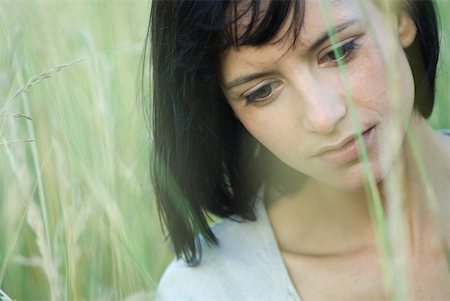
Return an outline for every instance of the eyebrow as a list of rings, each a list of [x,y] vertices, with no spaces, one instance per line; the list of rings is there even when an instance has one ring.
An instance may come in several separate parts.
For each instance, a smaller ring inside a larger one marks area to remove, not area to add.
[[[261,72],[244,75],[239,77],[225,85],[225,89],[228,90],[236,86],[238,86],[250,81],[263,77],[270,76],[268,75],[272,75],[276,72],[272,72],[268,71],[270,72]]]
[[[319,47],[319,46],[330,38],[329,33],[331,33],[334,35],[361,21],[361,19],[357,18],[355,18],[342,23],[335,26],[328,28],[328,31],[325,31],[319,35],[319,37],[313,42],[309,48],[311,50],[313,50]]]
[[[325,31],[319,35],[319,37],[313,42],[309,48],[309,51],[312,51],[317,48],[322,44],[329,39],[329,32],[333,33],[334,35],[346,29],[356,23],[361,21],[361,19],[355,18],[331,27],[329,31]],[[243,84],[250,81],[266,76],[275,74],[275,72],[270,71],[268,72],[261,72],[244,75],[237,78],[224,85],[225,90],[229,90],[232,88]]]

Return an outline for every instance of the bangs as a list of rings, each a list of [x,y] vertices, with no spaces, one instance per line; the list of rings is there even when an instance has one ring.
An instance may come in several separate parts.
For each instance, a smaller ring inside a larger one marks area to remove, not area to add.
[[[260,46],[269,43],[277,43],[293,34],[293,45],[299,34],[304,18],[304,0],[271,0],[265,1],[249,0],[247,1],[231,1],[225,11],[226,13],[223,19],[223,26],[224,30],[223,35],[223,48],[228,48],[233,47],[238,48],[245,45],[256,46]],[[280,33],[283,27],[287,28],[284,33]]]

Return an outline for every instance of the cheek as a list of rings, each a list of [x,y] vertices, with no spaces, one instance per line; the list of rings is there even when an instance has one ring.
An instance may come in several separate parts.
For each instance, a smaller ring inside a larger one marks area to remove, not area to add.
[[[389,114],[393,114],[395,107],[401,108],[403,112],[409,113],[412,108],[414,97],[414,83],[411,70],[405,55],[402,49],[396,49],[395,56],[391,57],[386,53],[389,48],[387,45],[381,45],[377,47],[370,45],[370,50],[365,52],[357,64],[348,68],[349,80],[351,92],[356,105],[360,105],[367,109],[376,112],[380,118]]]
[[[380,110],[384,110],[387,104],[388,86],[387,74],[383,64],[381,56],[375,51],[364,52],[364,56],[360,58],[358,63],[349,67],[348,68],[348,75],[351,92],[355,105],[363,106],[367,109],[372,110],[381,114]]]
[[[301,158],[305,149],[305,144],[300,142],[302,134],[301,124],[301,120],[294,106],[290,105],[289,101],[285,99],[280,100],[270,104],[266,107],[255,108],[249,107],[242,107],[234,106],[233,109],[237,117],[248,131],[252,135],[263,145],[284,162],[289,164],[294,158]]]
[[[295,117],[291,116],[290,112],[273,104],[265,108],[243,108],[245,109],[233,108],[237,117],[248,131],[262,144],[273,152],[278,153],[285,149],[286,137],[291,137],[296,134],[293,131]]]

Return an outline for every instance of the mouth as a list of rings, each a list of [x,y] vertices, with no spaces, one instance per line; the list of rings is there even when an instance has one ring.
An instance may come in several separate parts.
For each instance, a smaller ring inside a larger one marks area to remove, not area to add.
[[[357,134],[346,139],[335,147],[331,147],[320,153],[317,157],[324,161],[333,165],[342,165],[349,162],[359,158],[359,147],[357,139]],[[377,129],[375,125],[365,130],[362,134],[362,138],[367,150],[372,146],[375,135]]]

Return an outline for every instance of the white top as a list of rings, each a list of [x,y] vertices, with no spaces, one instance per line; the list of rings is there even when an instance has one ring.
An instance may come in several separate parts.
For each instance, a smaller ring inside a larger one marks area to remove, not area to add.
[[[211,247],[202,242],[203,257],[199,267],[189,267],[183,260],[174,260],[166,270],[158,286],[156,299],[160,301],[211,300],[215,301],[230,300],[244,301],[249,300],[267,301],[280,300],[289,300],[302,301],[289,276],[279,249],[266,212],[262,196],[263,188],[258,195],[255,208],[257,220],[253,222],[239,222],[226,219],[211,227],[218,240],[220,245]],[[446,135],[450,135],[450,130],[437,130]]]
[[[211,300],[215,301],[230,300],[244,301],[249,300],[267,301],[280,300],[289,300],[302,301],[289,276],[270,224],[262,198],[258,197],[255,208],[257,218],[256,222],[239,222],[226,219],[213,226],[212,230],[218,239],[220,245],[210,247],[202,242],[202,259],[198,267],[189,267],[183,260],[174,260],[166,270],[158,286],[156,299],[160,301]]]

